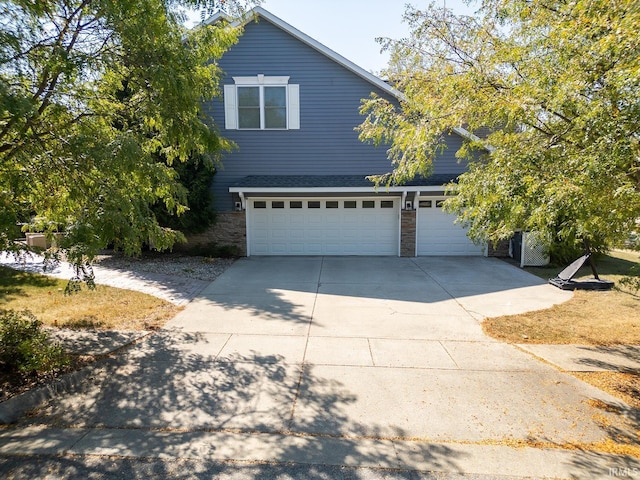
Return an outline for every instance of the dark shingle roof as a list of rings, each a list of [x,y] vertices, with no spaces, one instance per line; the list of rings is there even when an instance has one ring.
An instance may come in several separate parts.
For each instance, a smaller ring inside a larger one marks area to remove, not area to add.
[[[362,175],[252,175],[243,178],[232,186],[234,187],[257,188],[323,188],[374,187],[374,183]],[[449,183],[456,180],[458,174],[438,174],[426,178],[420,177],[412,180],[405,183],[406,186],[437,186]]]

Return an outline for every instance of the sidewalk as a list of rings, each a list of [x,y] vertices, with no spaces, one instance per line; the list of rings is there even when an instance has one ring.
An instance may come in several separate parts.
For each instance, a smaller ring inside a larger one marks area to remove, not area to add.
[[[533,306],[546,301],[547,286],[528,285],[538,280],[508,266],[480,258],[467,286],[449,273],[469,259],[427,259],[430,269],[402,259],[259,258],[238,261],[217,281],[211,284],[163,330],[154,332],[51,389],[54,395],[39,403],[14,426],[0,429],[0,472],[20,478],[37,478],[65,470],[57,477],[82,476],[99,464],[99,477],[117,478],[118,465],[152,466],[173,471],[170,462],[219,473],[242,465],[248,469],[231,478],[331,478],[352,479],[483,478],[598,478],[640,471],[638,458],[602,452],[611,439],[636,439],[638,423],[633,411],[621,401],[539,360],[557,352],[556,346],[508,345],[485,336],[476,317],[484,312],[512,310],[514,297],[530,291]],[[637,346],[605,351],[581,346],[558,346],[576,366],[597,368],[635,368],[619,359],[634,358]],[[85,351],[108,351],[133,341],[126,334],[100,337],[63,331],[58,334]],[[12,402],[25,407],[27,395]],[[190,478],[186,471],[170,477]]]
[[[519,344],[520,348],[567,372],[601,372],[605,371],[622,372],[640,372],[640,345],[632,345],[595,346],[575,345],[554,345],[532,344]]]
[[[114,459],[177,460],[196,460],[202,462],[229,462],[233,465],[242,465],[253,470],[252,476],[235,478],[276,478],[267,476],[274,466],[294,468],[301,465],[351,467],[370,470],[354,478],[390,479],[394,472],[431,472],[437,476],[427,478],[444,478],[444,472],[459,475],[488,476],[492,478],[584,478],[587,471],[590,478],[606,478],[614,468],[623,471],[640,473],[640,461],[615,455],[556,449],[518,448],[506,446],[359,438],[342,438],[301,436],[293,434],[139,430],[129,429],[88,429],[84,428],[64,429],[34,426],[15,431],[0,432],[0,455],[43,456],[41,461],[45,466],[48,458],[108,456]],[[345,478],[339,477],[312,476],[303,478]]]

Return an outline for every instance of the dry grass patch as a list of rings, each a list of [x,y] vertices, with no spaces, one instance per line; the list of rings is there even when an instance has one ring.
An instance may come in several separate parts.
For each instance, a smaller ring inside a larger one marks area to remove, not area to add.
[[[640,253],[630,251],[613,251],[609,255],[597,259],[597,269],[601,277],[616,282],[615,290],[607,292],[576,291],[572,299],[549,309],[522,314],[485,319],[482,330],[494,338],[511,343],[606,345],[640,345],[640,297],[632,286],[640,282]],[[576,377],[620,399],[634,409],[640,409],[640,373],[604,372],[568,372]],[[629,454],[640,457],[640,447],[619,442],[614,438],[592,448],[596,450]],[[530,268],[528,270],[544,279],[555,276],[562,268]],[[578,278],[591,277],[590,267],[585,267],[579,273]],[[625,277],[632,282],[619,282]]]
[[[143,293],[100,285],[94,290],[83,288],[81,292],[70,295],[63,294],[68,281],[20,271],[0,266],[0,299],[4,309],[23,310],[28,309],[41,321],[46,325],[62,327],[137,330],[160,328],[182,308],[160,299]]]
[[[620,280],[626,276],[635,274],[633,269],[640,264],[639,252],[615,251],[597,260],[597,268],[602,277],[616,282],[616,289],[606,292],[575,291],[573,299],[548,309],[517,315],[504,316],[488,319],[483,322],[483,329],[488,335],[507,342],[518,343],[574,344],[597,345],[628,344],[640,344],[640,297],[620,286]],[[562,268],[547,268],[528,269],[542,278],[554,277]],[[591,277],[590,269],[586,267],[579,272],[580,277]]]
[[[572,372],[574,376],[610,394],[619,398],[631,407],[640,410],[640,373],[604,372]]]
[[[487,319],[482,323],[485,333],[497,339],[512,343],[567,344],[601,345],[622,344],[640,344],[640,298],[614,290],[607,292],[598,292],[576,291],[572,299],[564,303],[556,305],[549,309],[517,315],[504,316]]]

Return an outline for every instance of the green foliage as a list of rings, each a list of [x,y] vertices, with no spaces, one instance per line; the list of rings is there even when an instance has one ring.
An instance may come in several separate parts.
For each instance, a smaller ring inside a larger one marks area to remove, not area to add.
[[[401,41],[383,40],[392,57],[387,74],[404,95],[399,108],[376,96],[365,101],[361,110],[368,116],[360,128],[361,139],[378,143],[389,143],[394,170],[392,176],[377,178],[381,182],[402,183],[417,173],[431,174],[433,161],[445,135],[461,127],[479,136],[468,138],[456,156],[471,162],[471,167],[450,190],[459,194],[445,203],[446,210],[457,213],[473,239],[482,241],[508,239],[517,228],[538,233],[548,246],[559,241],[566,249],[579,248],[586,238],[595,248],[621,244],[628,237],[640,215],[640,51],[636,37],[640,26],[640,4],[633,0],[544,0],[485,0],[475,17],[457,16],[433,5],[422,11],[408,7],[405,18],[411,29],[410,38]]]
[[[619,280],[619,284],[624,287],[636,296],[640,290],[640,265],[634,265],[630,270],[628,275],[625,276]]]
[[[83,264],[74,264],[75,275],[70,279],[65,287],[64,294],[69,295],[81,292],[82,285],[86,285],[91,290],[96,290],[95,277],[93,267],[88,263]]]
[[[0,3],[0,224],[0,249],[15,249],[16,223],[26,222],[32,231],[65,232],[61,248],[71,262],[80,265],[93,258],[98,251],[110,244],[130,255],[138,254],[145,243],[163,251],[184,238],[179,231],[159,225],[151,207],[161,202],[169,212],[185,212],[185,192],[172,165],[186,161],[194,155],[208,155],[215,163],[231,145],[201,113],[201,102],[219,94],[218,83],[222,73],[215,62],[236,41],[239,31],[223,24],[187,30],[181,26],[180,7],[214,7],[220,3],[214,0],[96,0],[45,0],[36,2],[15,0]],[[228,5],[239,7],[241,2],[227,1]]]
[[[206,161],[206,157],[194,157],[183,163],[173,164],[172,167],[176,172],[179,181],[186,193],[185,206],[189,208],[178,216],[168,210],[164,204],[158,203],[154,205],[153,210],[160,225],[179,231],[184,234],[192,234],[205,232],[215,221],[215,211],[213,210],[211,185],[216,171],[212,164]]]
[[[61,368],[69,364],[69,359],[60,345],[50,343],[48,333],[41,328],[41,323],[28,311],[17,312],[12,310],[0,310],[0,370],[7,372],[18,372],[23,374],[44,373]]]

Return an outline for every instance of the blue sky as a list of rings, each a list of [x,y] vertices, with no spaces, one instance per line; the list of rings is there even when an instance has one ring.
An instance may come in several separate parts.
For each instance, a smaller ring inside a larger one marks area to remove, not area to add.
[[[376,73],[387,65],[388,56],[380,53],[381,46],[375,41],[376,37],[402,38],[408,36],[408,27],[401,21],[407,2],[418,8],[427,7],[429,0],[410,1],[396,0],[264,0],[261,6],[280,18],[368,71]],[[440,5],[445,2],[447,7],[458,13],[472,14],[474,9],[465,5],[462,0],[433,0]]]
[[[407,3],[422,9],[429,4],[429,0],[263,0],[261,6],[286,22],[370,72],[377,73],[387,65],[388,56],[380,53],[381,46],[374,41],[376,37],[402,38],[408,35],[407,26],[401,21]],[[471,14],[478,7],[469,7],[461,0],[433,0],[440,6],[443,2],[456,13]]]

